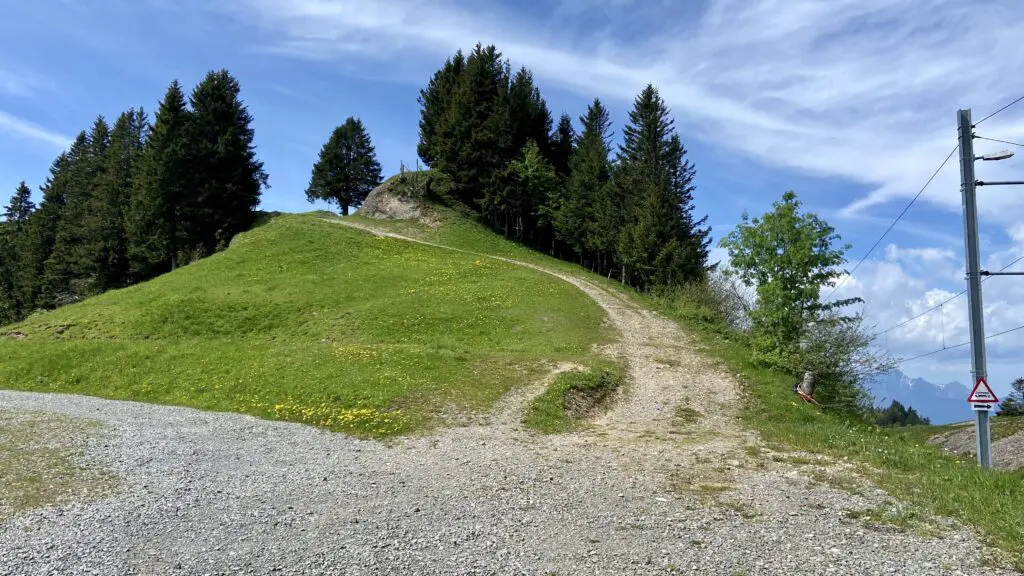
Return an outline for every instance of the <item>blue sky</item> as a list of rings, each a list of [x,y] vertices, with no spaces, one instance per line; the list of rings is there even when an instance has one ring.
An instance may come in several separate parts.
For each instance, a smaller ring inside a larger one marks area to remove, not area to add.
[[[562,0],[513,3],[455,0],[437,2],[326,0],[44,0],[6,4],[0,28],[0,190],[13,190],[21,179],[37,188],[56,154],[99,113],[111,118],[130,105],[152,110],[174,77],[190,88],[211,68],[227,67],[238,77],[255,122],[258,152],[272,178],[262,206],[271,210],[300,211],[311,209],[302,194],[318,149],[336,125],[352,114],[368,126],[386,174],[415,163],[419,90],[448,54],[479,41],[496,43],[513,64],[531,67],[553,112],[578,116],[595,95],[610,105],[616,130],[621,127],[632,98],[648,81],[657,85],[673,110],[677,126],[698,169],[697,210],[709,214],[716,238],[734,226],[744,210],[760,214],[787,189],[797,190],[807,207],[827,218],[853,247],[849,257],[857,262],[955,145],[956,109],[971,106],[977,119],[1024,93],[1024,5],[1014,0],[990,0],[968,3],[951,0]],[[843,287],[840,294],[865,297],[867,318],[882,330],[941,301],[963,289],[962,236],[957,163],[954,157],[896,229]],[[981,200],[984,257],[991,269],[1024,255],[1024,189],[985,188]],[[961,299],[879,340],[894,353],[913,356],[967,339],[965,299]],[[990,333],[1024,324],[1024,278],[997,278],[986,284],[985,300]],[[998,391],[1024,371],[1024,331],[989,342],[989,370]],[[959,348],[902,366],[908,373],[940,382],[969,379],[968,351]],[[979,126],[979,135],[1024,141],[1024,102]],[[1022,179],[1024,161],[979,164],[979,178]],[[1005,146],[978,141],[979,153]]]

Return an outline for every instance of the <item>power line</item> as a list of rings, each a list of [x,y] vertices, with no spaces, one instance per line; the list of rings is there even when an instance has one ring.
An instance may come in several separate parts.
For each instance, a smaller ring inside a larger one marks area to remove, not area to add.
[[[897,364],[908,362],[943,352],[949,350],[960,348],[969,345],[969,341],[952,346],[939,349],[907,359],[902,359],[897,362]],[[990,335],[985,337],[985,341],[995,338],[1018,331],[1024,330],[1024,325],[1021,325],[1014,328]]]
[[[964,290],[935,306],[885,330],[878,332],[872,336],[876,337],[901,327],[919,318],[937,310],[946,304],[965,294],[968,290]],[[1024,260],[1024,256],[1021,256],[998,271],[1001,272],[1005,271],[1020,261]],[[983,283],[993,277],[987,276],[982,279]]]
[[[931,352],[912,357],[913,358],[902,359],[896,362],[897,364],[901,364],[934,355],[945,351],[963,347],[969,344],[969,342],[965,342],[960,344],[948,347],[935,350]]]
[[[980,136],[976,136],[976,139],[986,140],[1000,143],[1012,145],[1020,147],[1024,147],[1024,144],[1022,144],[1015,142],[1004,140],[986,137]]]
[[[909,210],[928,187],[957,150],[959,146],[956,146],[947,156],[919,191],[883,233],[869,250],[854,267],[830,293],[823,301],[828,302],[832,297],[845,283],[873,252],[881,242]]]
[[[987,120],[1011,107],[1024,100],[1024,96],[1022,96],[1006,105],[985,117],[977,122],[974,123],[974,127],[975,126],[979,125]]]

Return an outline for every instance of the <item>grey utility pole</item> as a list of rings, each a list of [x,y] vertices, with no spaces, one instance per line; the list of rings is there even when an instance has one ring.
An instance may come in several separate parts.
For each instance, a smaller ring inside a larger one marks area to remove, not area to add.
[[[969,308],[970,342],[972,358],[972,386],[982,379],[987,380],[987,371],[982,296],[976,193],[976,181],[974,168],[973,131],[970,109],[961,109],[958,113],[960,162],[961,170],[966,260]],[[989,411],[984,409],[975,409],[976,419],[976,449],[978,464],[984,467],[991,467],[990,432]]]

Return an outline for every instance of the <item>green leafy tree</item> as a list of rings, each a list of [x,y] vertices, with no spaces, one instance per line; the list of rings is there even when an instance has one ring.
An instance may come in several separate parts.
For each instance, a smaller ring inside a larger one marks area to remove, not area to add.
[[[623,280],[641,289],[657,285],[673,285],[702,280],[706,277],[709,229],[701,228],[707,218],[695,220],[693,216],[693,181],[695,170],[686,158],[686,151],[674,129],[667,107],[654,86],[648,85],[635,100],[629,124],[625,127],[618,157],[616,184],[620,187],[626,207],[628,225],[623,228],[619,242],[619,258],[623,266]]]
[[[1011,390],[1008,396],[1000,402],[998,416],[1024,416],[1024,377],[1015,379],[1011,384]]]
[[[529,141],[523,149],[522,158],[514,160],[509,164],[506,175],[507,188],[510,192],[502,198],[503,203],[492,208],[495,212],[505,215],[506,236],[513,235],[521,240],[526,233],[528,223],[535,222],[542,217],[539,210],[560,186],[559,178],[544,157],[537,143]]]
[[[417,151],[419,156],[427,166],[432,166],[437,158],[450,156],[455,143],[451,141],[450,126],[447,116],[452,113],[453,94],[461,80],[467,61],[460,49],[453,57],[448,59],[440,70],[434,74],[425,89],[421,90],[418,100],[421,106],[420,130]]]
[[[204,255],[226,246],[235,235],[251,227],[263,188],[268,187],[268,177],[256,155],[251,115],[241,100],[239,82],[226,70],[210,71],[190,95],[191,112],[187,132],[188,163],[191,171],[190,188],[195,194],[194,201],[185,202],[181,207],[187,246],[199,248]]]
[[[183,220],[186,206],[191,203],[196,210],[192,185],[192,168],[189,161],[189,131],[190,116],[181,85],[175,80],[169,86],[159,106],[154,122],[144,146],[133,164],[130,201],[127,208],[126,229],[131,278],[137,282],[176,268],[178,252],[188,247]]]
[[[790,191],[773,204],[773,209],[757,219],[743,213],[741,223],[720,242],[720,246],[728,250],[733,273],[745,286],[756,288],[757,306],[751,313],[756,360],[797,373],[804,371],[800,347],[813,323],[825,320],[835,323],[845,321],[847,317],[831,318],[828,313],[861,301],[858,297],[827,303],[820,301],[820,291],[823,286],[834,286],[837,279],[845,273],[841,268],[850,245],[834,246],[841,238],[829,224],[813,213],[802,213],[796,194]]]
[[[370,137],[359,119],[349,117],[344,124],[337,127],[322,148],[317,162],[313,167],[311,180],[306,192],[309,201],[322,200],[338,204],[341,208],[342,214],[348,216],[350,207],[359,207],[368,195],[381,181],[381,167],[377,159]]]

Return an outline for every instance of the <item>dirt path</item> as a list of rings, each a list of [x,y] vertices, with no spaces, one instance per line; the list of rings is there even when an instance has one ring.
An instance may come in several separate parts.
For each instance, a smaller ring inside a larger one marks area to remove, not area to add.
[[[739,391],[734,380],[700,356],[674,324],[601,287],[559,271],[508,260],[560,277],[582,289],[604,308],[621,337],[603,351],[627,360],[632,384],[611,410],[584,433],[540,437],[517,424],[524,405],[544,388],[544,382],[515,391],[501,401],[487,421],[427,436],[387,442],[364,441],[296,424],[260,420],[246,416],[67,395],[0,392],[0,412],[38,410],[103,421],[108,428],[85,449],[85,459],[116,474],[122,482],[108,498],[33,512],[0,526],[0,574],[98,574],[593,575],[1002,574],[978,564],[982,547],[971,532],[938,522],[941,537],[864,523],[853,517],[860,511],[899,506],[839,466],[801,465],[764,453],[735,419]]]
[[[458,249],[381,230],[362,223],[340,220],[327,221],[362,230],[378,235],[501,261],[537,270],[563,280],[575,286],[596,302],[605,312],[619,335],[618,342],[601,350],[604,354],[624,360],[628,365],[631,385],[609,411],[594,422],[607,433],[662,437],[671,432],[677,432],[680,424],[675,416],[678,408],[690,409],[695,420],[686,422],[686,429],[699,430],[740,443],[751,438],[736,424],[735,413],[739,400],[739,387],[735,380],[694,351],[689,338],[672,322],[635,304],[627,297],[579,277],[531,263]],[[537,395],[544,388],[533,388]],[[724,447],[716,442],[716,450]]]

